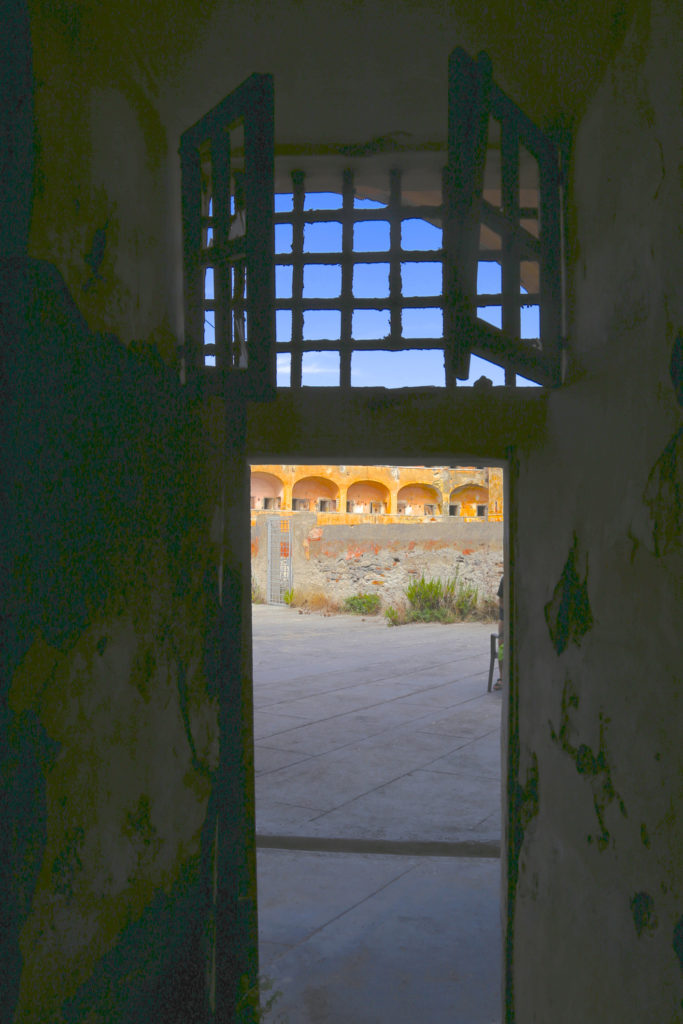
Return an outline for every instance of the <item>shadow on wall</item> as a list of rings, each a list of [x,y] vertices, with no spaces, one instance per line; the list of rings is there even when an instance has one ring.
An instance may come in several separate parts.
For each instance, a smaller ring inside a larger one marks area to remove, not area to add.
[[[215,553],[209,543],[211,478],[198,413],[153,348],[89,332],[57,272],[47,264],[27,260],[4,266],[2,338],[8,385],[6,465],[8,470],[3,579],[9,582],[4,615],[2,730],[5,816],[2,832],[3,908],[3,1004],[15,1007],[17,1020],[81,1019],[82,1012],[99,1012],[98,1020],[154,1019],[165,1004],[164,1021],[199,1019],[205,1009],[205,940],[211,793],[218,752],[218,710],[215,672],[203,647],[216,625]]]

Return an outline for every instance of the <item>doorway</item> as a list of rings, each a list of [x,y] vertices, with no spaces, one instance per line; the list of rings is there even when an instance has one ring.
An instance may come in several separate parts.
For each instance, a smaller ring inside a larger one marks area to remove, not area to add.
[[[269,1019],[294,1022],[440,1019],[487,1024],[501,1020],[500,847],[500,694],[486,693],[492,623],[415,623],[389,630],[383,616],[333,615],[285,605],[255,605],[252,610],[256,744],[256,803],[261,973],[279,994]],[[315,555],[315,530],[321,548],[331,516],[294,514],[307,527],[303,538],[293,529],[293,547],[308,539],[308,563]],[[472,530],[486,527],[474,507]],[[404,522],[401,528],[414,531],[428,524]],[[442,513],[452,521],[447,500]]]

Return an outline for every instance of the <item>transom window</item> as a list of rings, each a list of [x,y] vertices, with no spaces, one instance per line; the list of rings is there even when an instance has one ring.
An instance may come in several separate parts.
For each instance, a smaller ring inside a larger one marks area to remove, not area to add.
[[[273,150],[272,83],[267,76],[254,76],[182,136],[186,319],[185,367],[222,390],[230,386],[246,397],[267,398],[276,386],[393,387],[452,386],[488,377],[493,384],[559,384],[562,378],[560,168],[556,148],[492,81],[490,63],[483,53],[475,62],[459,48],[450,57],[448,74],[449,108],[447,140],[417,145],[369,146],[310,147],[298,158],[290,146]]]

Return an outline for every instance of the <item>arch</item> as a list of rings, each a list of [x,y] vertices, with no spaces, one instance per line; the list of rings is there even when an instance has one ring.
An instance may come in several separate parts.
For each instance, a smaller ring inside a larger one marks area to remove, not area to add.
[[[438,489],[432,485],[417,482],[404,485],[397,493],[398,513],[408,515],[435,515],[440,514],[442,497]]]
[[[471,482],[456,487],[451,491],[449,499],[449,511],[451,515],[457,515],[468,518],[485,518],[488,514],[489,489],[485,486]]]
[[[284,486],[283,481],[273,474],[259,471],[252,471],[251,476],[250,493],[251,499],[250,503],[253,510],[274,509],[281,509]]]
[[[366,480],[357,480],[348,486],[346,494],[346,511],[352,513],[359,513],[382,514],[387,512],[389,505],[390,493],[387,486],[377,481]]]
[[[294,511],[338,511],[339,488],[332,480],[319,476],[304,476],[295,481],[292,490],[292,507]]]
[[[472,482],[469,482],[452,489],[450,496],[450,501],[471,502],[488,502],[489,491],[486,486]]]

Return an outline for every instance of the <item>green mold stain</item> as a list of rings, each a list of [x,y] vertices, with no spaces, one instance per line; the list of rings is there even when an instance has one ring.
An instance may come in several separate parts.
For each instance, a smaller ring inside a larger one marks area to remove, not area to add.
[[[544,609],[546,621],[552,643],[558,655],[562,654],[571,642],[579,645],[582,638],[593,626],[593,618],[587,588],[587,575],[581,580],[577,569],[578,549],[578,538],[574,532],[573,542],[559,580],[555,587],[551,601],[546,604]]]
[[[561,748],[573,761],[578,774],[590,780],[593,796],[593,803],[599,830],[596,834],[587,836],[587,843],[595,842],[599,850],[605,850],[609,845],[611,837],[606,825],[606,811],[614,801],[624,818],[628,817],[627,809],[621,797],[614,787],[607,750],[606,735],[609,719],[600,711],[599,716],[599,747],[597,753],[587,744],[574,745],[571,739],[573,728],[571,720],[571,711],[579,707],[579,698],[573,690],[571,682],[568,678],[564,685],[561,704],[561,717],[559,731],[549,722],[551,740]]]

